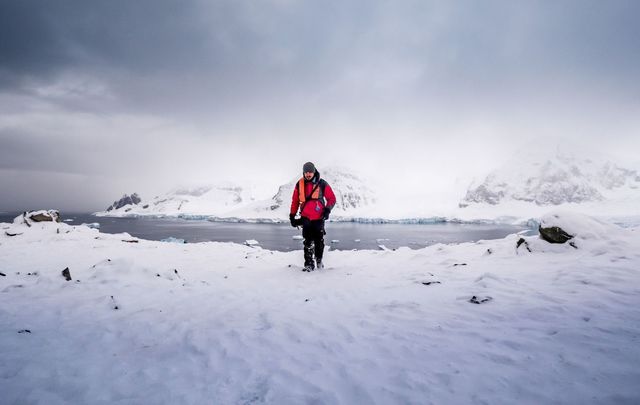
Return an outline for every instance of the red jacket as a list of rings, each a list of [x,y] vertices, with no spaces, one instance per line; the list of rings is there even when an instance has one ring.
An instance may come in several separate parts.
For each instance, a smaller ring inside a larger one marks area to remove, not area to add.
[[[336,202],[336,198],[334,193],[328,183],[320,179],[319,173],[316,170],[316,174],[311,181],[304,181],[305,196],[310,196],[316,184],[321,183],[317,186],[320,190],[320,198],[316,200],[311,198],[307,199],[302,207],[300,203],[298,182],[296,184],[293,193],[290,213],[295,215],[301,207],[302,209],[301,216],[313,220],[318,220],[323,218],[325,209],[331,210],[334,206]]]

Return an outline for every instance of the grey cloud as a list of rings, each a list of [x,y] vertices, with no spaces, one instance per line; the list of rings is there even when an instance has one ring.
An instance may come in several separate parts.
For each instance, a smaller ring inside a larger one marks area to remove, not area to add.
[[[387,151],[411,151],[401,163],[408,168],[422,166],[421,150],[430,151],[446,136],[450,152],[459,154],[473,137],[475,144],[486,143],[485,151],[502,150],[516,138],[550,131],[562,136],[573,134],[597,143],[608,133],[633,141],[640,79],[640,26],[635,20],[640,13],[640,2],[629,0],[603,1],[373,1],[219,0],[170,1],[0,0],[0,168],[56,174],[61,180],[76,175],[103,176],[117,189],[129,177],[121,168],[140,164],[139,178],[154,178],[151,172],[165,170],[167,158],[184,169],[183,177],[199,176],[215,167],[234,173],[253,163],[266,171],[280,164],[297,165],[299,146],[306,139],[318,140],[323,159],[363,161],[371,167],[398,166]],[[460,165],[474,165],[471,152],[456,158]],[[34,123],[34,114],[58,118]],[[137,121],[155,122],[141,128]],[[215,151],[215,160],[202,151]]]
[[[212,95],[209,99],[230,98],[237,92],[245,99],[252,94],[265,97],[274,90],[288,94],[307,91],[320,92],[354,70],[369,68],[375,79],[383,80],[390,65],[413,67],[416,72],[415,83],[423,94],[433,89],[462,91],[470,87],[491,88],[504,83],[514,85],[521,81],[542,81],[549,74],[565,76],[604,75],[615,70],[622,81],[634,75],[640,53],[639,28],[632,19],[640,10],[640,5],[633,1],[600,2],[586,1],[519,3],[497,1],[479,2],[316,2],[250,2],[246,1],[184,2],[163,0],[94,2],[88,1],[36,1],[4,2],[0,13],[1,67],[6,74],[47,80],[63,70],[86,71],[113,81],[123,99],[140,82],[140,91],[147,101],[153,98],[154,89],[162,97],[185,86],[183,97]]]

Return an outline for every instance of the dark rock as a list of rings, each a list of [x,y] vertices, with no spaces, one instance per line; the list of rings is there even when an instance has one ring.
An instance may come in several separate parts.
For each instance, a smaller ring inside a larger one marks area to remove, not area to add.
[[[21,235],[23,233],[11,233],[7,231],[5,231],[5,234],[10,237]]]
[[[524,245],[527,250],[527,251],[531,252],[531,250],[528,243],[524,238],[520,238],[517,242],[516,247],[517,250],[521,245],[525,244]]]
[[[469,301],[470,303],[479,304],[485,303],[491,301],[493,298],[489,296],[483,297],[478,297],[474,295],[471,298]]]
[[[127,205],[135,205],[140,204],[141,200],[137,193],[134,193],[130,195],[131,196],[125,194],[123,197],[116,201],[110,206],[105,211],[109,211],[121,208]]]
[[[24,330],[19,330],[18,333],[27,333],[31,334],[31,331],[27,329],[22,329]]]
[[[454,267],[459,266],[467,266],[467,263],[454,263],[453,265]]]
[[[25,217],[34,222],[60,222],[60,216],[58,211],[52,210],[47,211],[49,212],[43,212],[27,213]]]
[[[112,296],[110,296],[113,304],[114,305],[113,308],[114,310],[118,310],[119,308],[119,307],[116,302],[115,298]]]
[[[573,238],[575,236],[569,234],[559,227],[555,226],[545,228],[541,226],[539,226],[540,237],[544,240],[550,243],[564,243]]]
[[[6,274],[5,274],[1,272],[0,271],[0,276],[6,277]]]
[[[136,240],[122,240],[123,242],[130,243],[137,243],[140,241]]]
[[[67,280],[65,281],[70,281],[72,280],[69,269],[68,267],[64,269],[61,274]]]
[[[439,281],[426,281],[421,283],[424,285],[428,285],[427,286],[429,285],[436,284],[441,284],[441,282]]]

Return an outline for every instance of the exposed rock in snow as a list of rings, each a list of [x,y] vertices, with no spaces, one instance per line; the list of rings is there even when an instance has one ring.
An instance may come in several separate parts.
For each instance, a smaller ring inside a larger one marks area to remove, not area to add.
[[[16,217],[13,222],[15,224],[25,224],[30,227],[32,222],[60,222],[60,216],[59,211],[55,210],[40,210],[36,211],[27,211],[23,212],[23,214]]]
[[[561,228],[557,226],[543,227],[539,225],[539,233],[542,239],[546,240],[547,242],[554,243],[564,243],[573,238],[573,235],[569,234]]]
[[[135,205],[140,204],[141,200],[137,193],[134,193],[130,195],[124,194],[120,199],[116,201],[110,206],[105,210],[108,211],[117,210],[130,205]]]
[[[640,177],[636,171],[621,167],[605,159],[597,159],[585,152],[578,153],[570,146],[557,146],[553,148],[543,144],[528,147],[519,152],[505,165],[489,174],[481,183],[470,186],[461,204],[463,206],[474,203],[498,204],[508,200],[531,202],[540,205],[557,205],[565,203],[579,203],[605,200],[617,189],[623,188],[636,189],[640,188]]]

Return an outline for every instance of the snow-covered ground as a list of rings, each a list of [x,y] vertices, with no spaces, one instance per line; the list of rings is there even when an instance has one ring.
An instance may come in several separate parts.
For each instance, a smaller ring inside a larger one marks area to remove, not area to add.
[[[130,403],[150,404],[255,403],[489,403],[493,404],[592,403],[640,403],[640,227],[624,229],[575,215],[546,216],[544,223],[566,225],[576,247],[549,244],[534,236],[516,248],[519,234],[504,239],[454,245],[436,245],[420,250],[326,252],[326,269],[310,273],[299,272],[303,252],[277,252],[230,243],[183,244],[138,240],[128,235],[101,234],[97,229],[60,223],[0,224],[0,391],[3,404]],[[72,280],[67,282],[60,272],[68,267]]]

